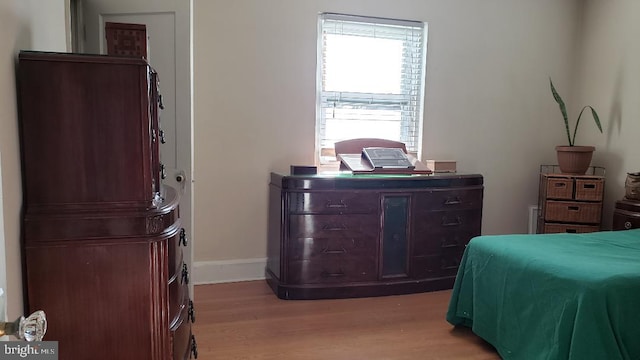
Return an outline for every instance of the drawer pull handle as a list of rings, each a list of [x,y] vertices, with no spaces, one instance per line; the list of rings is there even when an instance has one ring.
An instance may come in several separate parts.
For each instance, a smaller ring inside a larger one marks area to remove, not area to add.
[[[195,335],[191,335],[191,354],[192,354],[194,359],[197,359],[198,357],[197,343],[196,342]]]
[[[568,210],[575,211],[579,211],[580,207],[578,206],[568,206]]]
[[[596,185],[594,184],[584,184],[584,188],[589,189],[595,189],[596,187]]]
[[[568,233],[577,233],[577,230],[575,229],[566,229],[565,232]]]
[[[341,199],[340,203],[335,204],[328,200],[325,206],[330,209],[343,208],[343,209],[348,207],[347,204],[345,204]]]
[[[462,220],[458,215],[454,221],[448,221],[445,216],[442,219],[442,223],[440,224],[444,227],[446,227],[457,226],[462,225]]]
[[[343,224],[334,225],[328,224],[326,224],[322,226],[323,231],[324,230],[331,231],[340,231],[347,230],[348,228],[347,226]]]
[[[345,275],[345,273],[343,272],[331,273],[323,271],[321,274],[321,276],[327,278],[333,278],[344,277]]]
[[[441,270],[450,270],[457,269],[459,266],[459,261],[456,259],[454,259],[453,264],[449,265],[447,265],[447,261],[443,259],[441,261]]]
[[[328,248],[324,248],[322,252],[324,254],[343,254],[347,253],[347,251],[344,247],[338,250],[329,250]]]
[[[458,242],[453,242],[449,243],[448,244],[446,240],[443,240],[441,244],[441,248],[453,248],[458,247],[460,246]]]
[[[189,284],[189,273],[187,265],[184,263],[183,262],[182,271],[182,277],[183,281],[185,284]]]
[[[627,220],[624,224],[625,229],[631,229],[632,227],[632,223],[628,221]]]
[[[195,310],[194,305],[192,300],[189,300],[188,316],[192,323],[195,323]]]
[[[186,236],[186,232],[184,228],[181,228],[180,232],[178,245],[180,246],[181,245],[186,247],[188,243],[187,237]]]
[[[462,202],[459,197],[456,197],[452,198],[448,198],[444,203],[444,205],[456,205],[462,203]]]
[[[566,187],[567,184],[565,183],[556,183],[553,185],[557,188],[564,187]]]

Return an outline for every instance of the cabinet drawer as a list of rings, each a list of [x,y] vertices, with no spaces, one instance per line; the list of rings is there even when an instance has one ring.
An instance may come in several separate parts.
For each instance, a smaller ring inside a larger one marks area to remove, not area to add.
[[[420,256],[416,256],[412,258],[411,267],[411,271],[414,277],[421,278],[455,277],[457,273],[462,257],[464,250],[456,250],[448,251],[440,255]]]
[[[191,348],[191,323],[188,316],[188,306],[184,306],[179,314],[178,319],[170,329],[170,345],[173,353],[172,360],[181,360],[188,359]]]
[[[377,261],[372,257],[361,258],[352,256],[340,256],[332,259],[326,258],[321,261],[313,260],[308,260],[290,261],[288,268],[288,284],[309,284],[332,283],[347,283],[354,282],[373,281],[377,279]]]
[[[441,210],[481,209],[482,205],[483,192],[482,188],[462,188],[460,189],[435,189],[423,192],[417,193],[415,197],[415,212],[420,213],[426,211]]]
[[[373,214],[369,215],[350,214],[348,215],[293,215],[289,216],[289,228],[290,230],[289,237],[294,241],[299,238],[376,238],[380,230],[380,220],[378,216]]]
[[[183,262],[182,244],[181,235],[185,229],[181,229],[178,233],[168,240],[168,276],[170,280],[178,276]]]
[[[575,186],[575,200],[596,201],[600,201],[603,199],[604,189],[604,179],[576,179]]]
[[[330,192],[308,192],[292,193],[288,194],[289,210],[292,213],[377,213],[379,206],[379,198],[377,192],[339,191],[332,191]]]
[[[431,252],[439,253],[441,248],[447,248],[453,245],[464,246],[472,237],[480,235],[481,227],[481,210],[461,210],[459,211],[434,211],[422,217],[416,218],[413,224],[414,254],[419,255],[425,255]]]
[[[184,302],[188,302],[189,293],[187,284],[182,284],[178,281],[175,281],[169,284],[169,324],[176,324],[179,320],[182,310],[186,306]]]
[[[339,256],[371,257],[375,258],[377,249],[377,242],[375,237],[349,237],[347,238],[302,238],[292,239],[288,258],[295,261],[299,260],[322,259]]]
[[[568,222],[585,223],[590,223],[595,224],[600,222],[601,218],[601,203],[586,203],[576,202],[554,201],[547,201],[546,203],[544,219],[547,221]]]
[[[548,199],[565,199],[569,200],[573,199],[573,190],[574,182],[572,178],[560,178],[548,177],[546,180],[546,195]]]
[[[544,228],[544,233],[584,233],[595,232],[600,230],[599,226],[588,225],[566,224],[549,223],[545,223]]]
[[[468,229],[466,230],[447,233],[439,233],[435,235],[424,235],[424,233],[416,233],[415,242],[412,251],[413,256],[418,256],[439,255],[447,251],[456,250],[464,250],[465,247],[472,238],[481,234],[479,228],[475,230]]]
[[[612,226],[613,230],[624,230],[640,228],[640,213],[623,210],[619,209],[615,209],[613,215],[613,224]]]

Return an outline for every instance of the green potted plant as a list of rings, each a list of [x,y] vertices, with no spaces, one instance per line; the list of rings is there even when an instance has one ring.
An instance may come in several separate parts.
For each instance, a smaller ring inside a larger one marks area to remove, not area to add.
[[[561,97],[556,90],[550,78],[550,85],[553,96],[555,100],[558,104],[564,120],[564,123],[569,145],[556,146],[559,169],[564,173],[575,174],[581,175],[585,174],[589,167],[595,147],[593,146],[575,146],[575,139],[579,123],[582,115],[585,110],[589,108],[598,130],[602,133],[602,127],[597,113],[594,108],[588,105],[584,106],[580,112],[573,129],[573,135],[571,134],[569,121],[565,104]]]

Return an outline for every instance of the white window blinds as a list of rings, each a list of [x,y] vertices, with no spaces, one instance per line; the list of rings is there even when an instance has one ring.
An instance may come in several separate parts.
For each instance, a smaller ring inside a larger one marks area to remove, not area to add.
[[[419,22],[363,17],[335,14],[322,14],[319,21],[317,127],[316,140],[320,158],[332,156],[335,142],[353,138],[381,138],[405,142],[408,151],[418,152],[421,139],[423,87],[424,83],[426,24]]]

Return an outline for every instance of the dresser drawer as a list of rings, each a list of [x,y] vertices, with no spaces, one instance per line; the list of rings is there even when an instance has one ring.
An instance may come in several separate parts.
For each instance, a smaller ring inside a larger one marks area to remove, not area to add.
[[[418,256],[439,255],[447,251],[454,250],[463,250],[472,238],[480,235],[480,228],[474,229],[467,228],[459,231],[441,232],[434,235],[423,235],[426,233],[416,232],[414,245],[412,251],[412,256]]]
[[[458,249],[456,250],[447,251],[444,253],[439,255],[417,256],[412,257],[411,266],[412,277],[423,278],[455,277],[457,273],[462,257],[464,249]]]
[[[428,191],[416,193],[414,201],[415,201],[414,209],[419,214],[425,211],[440,210],[480,209],[482,207],[483,191],[481,187],[478,188],[444,189],[433,189]]]
[[[588,223],[596,224],[600,222],[601,218],[601,211],[602,203],[596,203],[567,202],[563,201],[547,201],[546,204],[544,218],[546,221],[565,222]]]
[[[377,260],[371,257],[361,258],[353,256],[338,256],[340,257],[306,260],[290,261],[288,265],[288,284],[311,284],[334,283],[345,283],[369,281],[373,281],[377,279]]]
[[[569,200],[573,199],[574,180],[572,178],[558,177],[546,177],[546,195],[548,199],[565,199]]]
[[[295,261],[301,260],[318,259],[325,259],[329,257],[344,256],[366,257],[375,258],[377,249],[377,241],[375,237],[347,237],[333,238],[326,237],[322,238],[302,238],[292,239],[290,246],[290,250],[288,254],[288,258]]]
[[[292,241],[301,238],[376,238],[380,230],[380,218],[376,215],[368,215],[350,214],[348,215],[293,215],[289,216],[289,236]]]
[[[615,209],[613,215],[613,219],[612,230],[624,230],[640,228],[640,213],[619,209]]]
[[[378,213],[380,199],[377,192],[357,191],[328,191],[326,192],[308,192],[290,193],[288,197],[290,213]]]
[[[414,236],[415,240],[415,244],[425,244],[429,238],[432,249],[439,248],[444,239],[450,239],[455,236],[462,238],[466,236],[470,239],[471,237],[479,235],[481,227],[481,210],[470,210],[446,211],[433,211],[423,216],[418,218],[412,223]]]
[[[174,281],[169,284],[169,323],[174,324],[178,321],[182,310],[186,306],[184,302],[188,302],[189,293],[187,284],[182,284],[178,281]]]
[[[188,313],[188,298],[178,315],[177,320],[170,329],[170,345],[173,354],[172,359],[175,360],[184,360],[189,358],[191,347],[191,324]]]
[[[592,201],[602,201],[604,193],[604,179],[575,179],[575,200]]]

